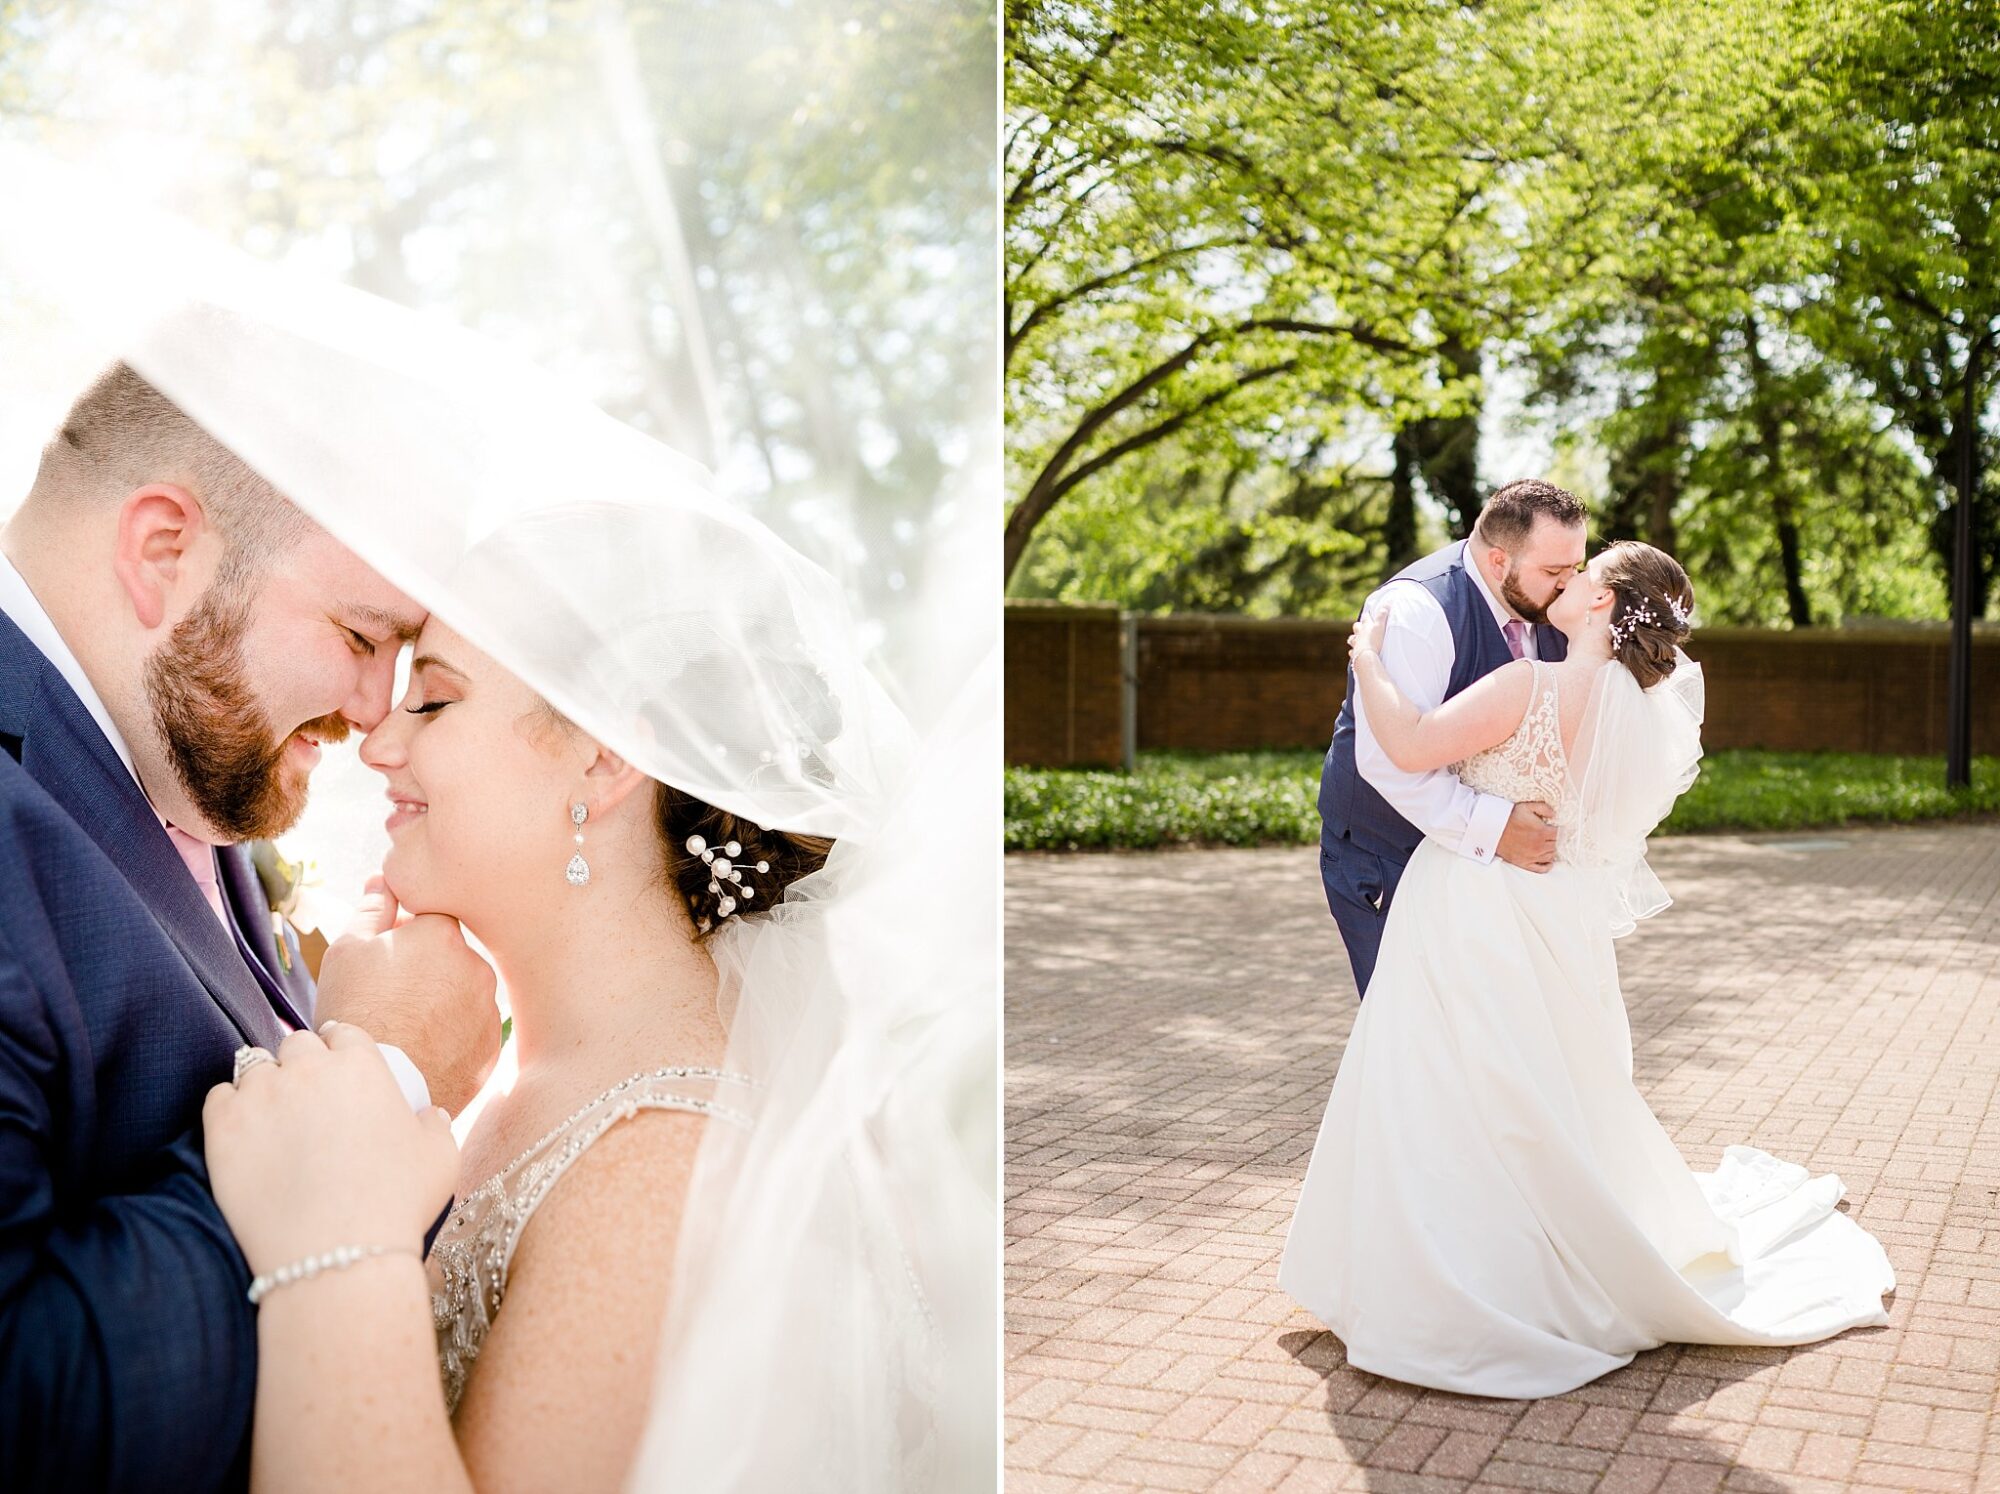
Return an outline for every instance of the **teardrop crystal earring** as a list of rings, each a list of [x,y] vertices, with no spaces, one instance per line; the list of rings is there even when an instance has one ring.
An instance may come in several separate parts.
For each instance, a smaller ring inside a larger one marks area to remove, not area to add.
[[[587,805],[579,801],[573,804],[571,812],[572,823],[575,828],[574,843],[579,848],[572,856],[564,870],[569,885],[581,887],[588,883],[590,876],[590,868],[580,849],[584,841],[582,828],[588,817]]]

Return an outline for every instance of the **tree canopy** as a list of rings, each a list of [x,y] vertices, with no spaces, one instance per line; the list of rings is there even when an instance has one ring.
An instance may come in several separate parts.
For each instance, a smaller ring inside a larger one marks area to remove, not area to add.
[[[1698,7],[1620,0],[1156,3],[1013,3],[1007,37],[1006,227],[1007,563],[1013,592],[1157,606],[1314,613],[1348,608],[1379,575],[1467,525],[1485,491],[1520,472],[1487,470],[1479,444],[1509,386],[1555,452],[1556,475],[1592,498],[1601,533],[1652,538],[1687,559],[1711,620],[1806,623],[1942,613],[1968,350],[2000,325],[1990,204],[2000,183],[2000,27],[1986,8],[1937,0],[1722,0]],[[1980,505],[1981,584],[2000,552],[2000,505]],[[1991,413],[1990,358],[1972,409]]]

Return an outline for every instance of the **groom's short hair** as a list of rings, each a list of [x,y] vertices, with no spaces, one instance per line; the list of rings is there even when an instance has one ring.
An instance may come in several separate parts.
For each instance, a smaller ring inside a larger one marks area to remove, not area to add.
[[[1583,503],[1567,490],[1539,478],[1513,481],[1496,490],[1484,503],[1473,530],[1486,543],[1516,555],[1527,540],[1538,517],[1546,517],[1566,528],[1586,524],[1588,513]]]
[[[227,574],[252,572],[305,536],[312,521],[264,478],[122,360],[105,369],[77,399],[44,449],[31,495],[62,503],[121,502],[131,491],[151,483],[171,483],[190,492],[228,543]]]

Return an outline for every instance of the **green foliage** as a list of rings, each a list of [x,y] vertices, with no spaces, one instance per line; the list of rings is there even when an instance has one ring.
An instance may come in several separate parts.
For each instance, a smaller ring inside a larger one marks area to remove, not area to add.
[[[1831,221],[1829,291],[1814,296],[1799,313],[1800,326],[1867,380],[1928,461],[1940,507],[1934,547],[1948,564],[1953,547],[1945,513],[1961,460],[1969,454],[1977,476],[2000,463],[2000,442],[1989,423],[1993,389],[2000,384],[2000,217],[2000,25],[1989,6],[1898,0],[1877,10],[1871,32],[1838,60],[1857,103],[1831,135],[1823,217]],[[2000,488],[1988,482],[1974,505],[1974,611],[1985,612],[1993,573],[2000,564]]]
[[[1008,768],[1005,795],[1005,843],[1008,850],[1138,849],[1192,845],[1311,845],[1321,830],[1315,802],[1323,753],[1294,751],[1229,754],[1145,753],[1134,773]],[[1898,823],[2000,813],[2000,758],[1975,763],[1973,790],[1957,795],[1944,790],[1941,758],[1727,751],[1707,756],[1695,785],[1679,801],[1659,834],[1828,828],[1854,823]]]
[[[1775,479],[1791,489],[1790,507],[1801,541],[1796,574],[1813,623],[1826,624],[1861,618],[1930,619],[1946,615],[1949,604],[1944,575],[1931,550],[1931,525],[1935,512],[1932,490],[1918,467],[1855,400],[1829,400],[1802,408],[1784,424],[1792,457]],[[1768,474],[1747,461],[1743,415],[1719,415],[1705,442],[1686,451],[1684,497],[1671,547],[1698,583],[1702,616],[1707,623],[1782,627],[1797,620],[1787,609],[1787,564],[1781,532],[1772,517]]]
[[[1080,602],[1107,602],[1138,611],[1190,610],[1260,616],[1349,616],[1381,575],[1385,555],[1378,538],[1388,487],[1372,474],[1323,466],[1295,472],[1263,462],[1254,452],[1174,439],[1136,456],[1101,481],[1078,490],[1044,524],[1012,587],[1015,594]]]
[[[1715,754],[1704,761],[1700,778],[1676,806],[1665,827],[1666,834],[1726,830],[1789,830],[1840,826],[1852,823],[1900,823],[2000,813],[2000,758],[1975,759],[1973,789],[1957,795],[1943,788],[1943,758],[1835,753],[1782,753],[1734,751]]]
[[[1828,6],[1794,85],[1768,95],[1768,109],[1727,153],[1682,162],[1681,183],[1607,295],[1559,297],[1533,344],[1543,398],[1610,458],[1609,527],[1678,549],[1718,619],[1808,625],[1853,615],[1938,616],[1944,609],[1966,343],[1994,327],[1999,261],[1986,208],[2000,182],[2000,30],[1962,6],[1910,3]],[[2000,508],[1990,490],[1977,504],[1976,530],[1988,561],[2000,543]],[[1995,461],[1989,439],[1978,457],[1983,470]]]
[[[1702,617],[1711,624],[1775,626],[1836,623],[1853,618],[1935,619],[1948,609],[1944,577],[1932,554],[1931,528],[1937,512],[1934,488],[1906,445],[1844,376],[1792,348],[1795,364],[1782,372],[1750,353],[1746,332],[1723,330],[1694,355],[1663,349],[1656,337],[1624,368],[1599,371],[1598,386],[1622,389],[1627,402],[1596,424],[1587,440],[1606,456],[1617,498],[1597,510],[1598,538],[1645,538],[1677,554],[1695,581]]]
[[[1146,753],[1135,773],[1007,768],[1004,800],[1005,842],[1007,850],[1133,848],[1194,844],[1306,844],[1316,842],[1320,827],[1316,803],[1319,754],[1265,752],[1234,754]]]
[[[1374,8],[1285,0],[1250,9],[1123,3],[1018,5],[1010,12],[1006,308],[1010,464],[1017,500],[1007,535],[1010,573],[1042,518],[1071,492],[1167,437],[1267,440],[1274,449],[1336,437],[1349,409],[1403,402],[1430,412],[1464,403],[1463,379],[1438,358],[1463,319],[1447,288],[1465,276],[1505,274],[1496,263],[1467,263],[1488,229],[1509,148],[1492,137],[1521,129],[1500,100],[1471,93],[1465,12],[1404,0]]]
[[[1246,7],[1050,2],[1009,8],[1006,248],[1009,568],[1012,593],[1166,607],[1307,613],[1336,607],[1424,540],[1460,530],[1485,478],[1469,452],[1496,375],[1527,382],[1564,467],[1581,468],[1604,537],[1640,535],[1684,554],[1712,620],[1801,624],[1941,614],[1969,347],[2000,336],[2000,31],[1989,6],[1930,0],[1730,0],[1685,7],[1626,0],[1496,0],[1474,7],[1391,0],[1367,8],[1291,0]],[[1981,556],[2000,564],[2000,497],[1978,505]],[[2000,441],[1979,436],[1978,470],[2000,470]],[[1297,522],[1301,557],[1276,563]]]

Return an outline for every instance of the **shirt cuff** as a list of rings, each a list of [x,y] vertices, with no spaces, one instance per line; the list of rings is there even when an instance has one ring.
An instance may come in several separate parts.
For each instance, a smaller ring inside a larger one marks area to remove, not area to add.
[[[1459,853],[1483,864],[1490,863],[1496,855],[1498,846],[1514,807],[1508,800],[1490,794],[1478,794],[1469,817],[1467,829],[1458,846]]]
[[[381,1045],[379,1049],[412,1111],[418,1113],[431,1107],[431,1101],[426,1081],[411,1059],[398,1047]]]

